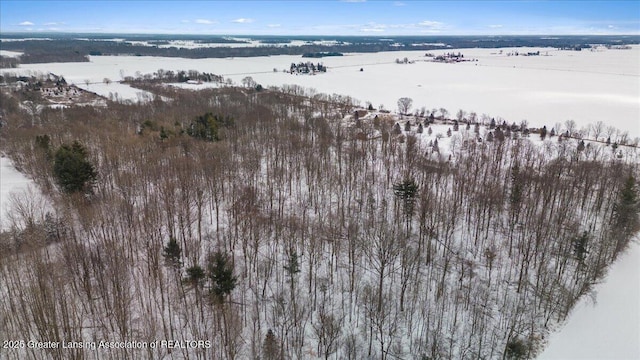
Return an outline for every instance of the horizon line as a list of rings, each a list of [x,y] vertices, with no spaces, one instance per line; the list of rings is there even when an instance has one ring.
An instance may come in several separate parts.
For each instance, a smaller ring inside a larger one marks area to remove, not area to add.
[[[200,33],[178,32],[174,33],[166,32],[116,32],[84,31],[52,31],[48,30],[36,31],[0,31],[0,39],[4,35],[20,35],[67,34],[71,35],[76,34],[111,35],[157,35],[220,36],[235,36],[239,37],[260,36],[287,37],[295,36],[316,37],[328,36],[341,37],[377,37],[381,38],[390,37],[450,37],[473,36],[543,36],[547,37],[552,36],[562,36],[566,37],[585,36],[635,36],[640,37],[640,33],[624,33],[616,34],[594,33],[563,34],[543,33],[518,34],[520,33],[494,34],[489,33],[483,34],[383,34],[355,34],[351,35],[337,34],[297,34],[293,33],[289,34],[260,34],[256,33],[252,34],[216,33]]]

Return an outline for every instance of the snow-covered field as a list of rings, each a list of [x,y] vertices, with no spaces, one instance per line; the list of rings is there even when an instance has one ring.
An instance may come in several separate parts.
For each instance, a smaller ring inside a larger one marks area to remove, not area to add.
[[[412,110],[424,106],[428,109],[445,107],[452,116],[460,109],[503,118],[510,122],[528,121],[531,126],[551,126],[571,119],[581,126],[601,121],[628,132],[632,139],[640,135],[640,45],[628,50],[564,51],[548,48],[459,49],[466,59],[473,58],[479,61],[454,64],[428,62],[424,51],[361,53],[312,60],[328,66],[330,71],[315,76],[293,75],[281,71],[294,62],[308,61],[298,56],[283,56],[215,59],[197,59],[121,56],[93,56],[90,63],[21,64],[23,71],[59,74],[77,85],[105,96],[116,92],[120,98],[138,101],[141,92],[116,83],[84,85],[85,80],[99,84],[105,77],[115,82],[123,77],[154,72],[159,69],[170,70],[195,70],[223,75],[238,84],[248,75],[265,87],[296,84],[323,92],[352,96],[363,103],[370,102],[376,107],[381,105],[390,110],[396,110],[398,97],[411,97],[414,101]],[[518,56],[508,55],[517,51],[521,53],[540,50],[541,56]],[[406,57],[416,63],[410,64],[396,64],[394,60]],[[459,50],[437,50],[430,52],[436,55]]]
[[[6,157],[0,156],[0,230],[5,229],[7,220],[8,208],[10,206],[12,194],[23,192],[28,190],[28,188],[34,183],[24,175],[15,169],[10,159]]]
[[[207,88],[217,88],[221,86],[219,83],[209,82],[204,82],[202,83],[170,83],[166,85],[170,86],[189,90],[201,90]]]
[[[167,44],[156,45],[151,42],[137,42],[138,45],[151,46],[157,46],[160,48],[169,48],[173,47],[190,49],[203,48],[228,47],[231,48],[254,47],[263,47],[267,46],[272,47],[295,46],[314,45],[326,45],[324,46],[338,45],[338,41],[315,41],[293,40],[287,42],[263,43],[262,41],[249,38],[229,38],[232,40],[243,41],[238,43],[209,43],[190,40],[172,40]]]
[[[640,242],[631,242],[630,248],[612,266],[602,284],[597,285],[594,289],[594,296],[582,299],[574,308],[566,324],[559,332],[552,335],[546,349],[539,358],[547,360],[576,359],[640,359]]]
[[[20,56],[24,53],[14,51],[2,50],[0,50],[0,56],[10,57],[14,57],[15,58]]]
[[[131,101],[135,102],[149,100],[153,98],[153,94],[139,89],[133,88],[127,85],[116,82],[106,83],[92,83],[88,85],[84,83],[77,82],[77,79],[70,82],[72,82],[77,86],[86,90],[97,94],[106,98],[123,101]]]

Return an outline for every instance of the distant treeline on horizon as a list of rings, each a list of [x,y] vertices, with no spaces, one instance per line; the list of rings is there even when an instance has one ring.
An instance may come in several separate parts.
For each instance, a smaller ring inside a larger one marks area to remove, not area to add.
[[[306,53],[326,53],[398,51],[474,48],[530,47],[550,47],[576,50],[587,49],[595,44],[609,46],[621,46],[640,43],[640,35],[629,35],[519,36],[512,35],[508,36],[391,36],[299,36],[291,35],[281,36],[239,35],[235,36],[211,35],[121,34],[61,33],[5,33],[0,35],[3,50],[24,52],[18,61],[22,63],[36,63],[78,61],[88,61],[87,56],[108,55],[160,56],[169,57],[202,58],[243,57],[279,55],[302,55]],[[188,48],[173,46],[172,41],[189,41],[204,45],[196,48]],[[215,47],[207,47],[206,44],[215,44]]]

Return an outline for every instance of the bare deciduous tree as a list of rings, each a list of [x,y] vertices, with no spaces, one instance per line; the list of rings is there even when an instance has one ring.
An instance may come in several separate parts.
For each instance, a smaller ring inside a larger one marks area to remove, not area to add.
[[[406,97],[403,97],[398,100],[397,104],[399,113],[403,115],[407,114],[412,106],[413,102],[414,101],[410,98]]]

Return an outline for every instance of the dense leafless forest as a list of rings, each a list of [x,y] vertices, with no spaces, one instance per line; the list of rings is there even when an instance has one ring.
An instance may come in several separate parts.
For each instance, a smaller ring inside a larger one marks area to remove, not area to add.
[[[461,125],[444,157],[417,136],[424,124],[411,123],[399,132],[391,115],[355,120],[353,110],[357,104],[348,97],[320,94],[294,86],[261,90],[231,87],[193,92],[156,86],[157,100],[139,104],[108,103],[105,107],[42,108],[34,112],[22,106],[23,92],[2,92],[2,151],[38,185],[39,191],[14,197],[10,228],[0,235],[0,339],[31,339],[41,341],[134,341],[177,340],[185,346],[136,349],[52,349],[0,348],[0,359],[131,359],[154,358],[223,359],[448,359],[531,358],[543,346],[549,325],[564,318],[578,298],[590,290],[638,229],[636,191],[637,163],[618,159],[605,144],[581,145],[576,139],[533,141],[521,135],[482,141]],[[63,192],[55,177],[53,152],[75,141],[83,146],[97,176],[85,192]],[[203,346],[192,345],[191,341],[207,341]]]

